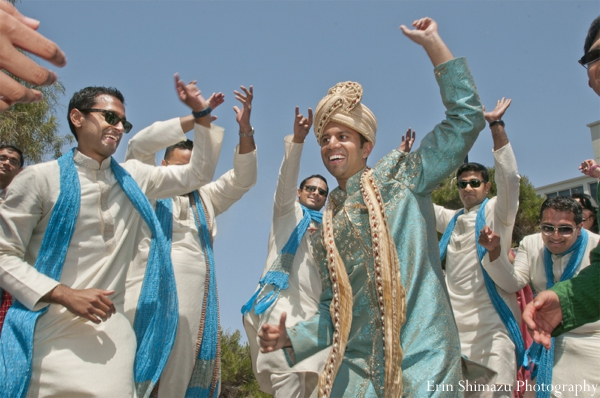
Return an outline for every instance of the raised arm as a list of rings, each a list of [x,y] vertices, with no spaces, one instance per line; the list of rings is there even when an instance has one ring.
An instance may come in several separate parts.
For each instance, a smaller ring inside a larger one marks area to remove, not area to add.
[[[243,105],[241,110],[236,107],[236,121],[238,122],[240,134],[239,144],[236,148],[234,155],[234,167],[216,180],[216,181],[201,188],[201,192],[209,197],[215,211],[215,216],[224,212],[243,196],[249,189],[255,185],[257,178],[257,156],[254,141],[252,136],[248,137],[244,137],[244,131],[254,131],[251,126],[250,119],[250,112],[253,98],[252,91],[252,87],[247,91],[242,85],[242,89],[246,95],[236,92],[236,97]]]
[[[35,61],[18,51],[20,49],[30,52],[48,61],[54,65],[61,67],[67,63],[65,55],[55,43],[36,32],[39,26],[39,21],[24,16],[17,11],[15,7],[6,1],[0,0],[0,68],[30,83],[40,86],[51,85],[57,81],[57,74],[38,65]],[[43,97],[40,91],[33,89],[27,88],[4,73],[0,73],[0,112],[7,110],[10,106],[16,103],[28,103],[40,101]]]
[[[245,154],[254,151],[256,148],[253,135],[254,135],[254,130],[251,125],[250,120],[250,116],[252,108],[253,92],[253,88],[251,85],[248,90],[243,86],[239,86],[243,93],[234,90],[235,98],[242,103],[242,107],[241,109],[235,106],[233,108],[236,114],[236,120],[239,126],[239,135],[240,139],[239,144],[239,154]]]
[[[427,53],[435,68],[436,67],[455,58],[441,38],[438,32],[438,25],[434,20],[428,17],[426,17],[414,21],[412,25],[415,29],[411,30],[404,25],[399,26],[403,33],[413,41],[423,47]]]
[[[464,159],[484,125],[484,120],[481,103],[473,80],[466,61],[461,58],[453,59],[452,55],[438,34],[437,24],[428,17],[413,22],[415,29],[411,30],[404,26],[400,27],[404,34],[425,49],[435,67],[434,72],[440,88],[442,99],[447,110],[445,120],[435,126],[433,130],[423,138],[418,149],[404,158],[400,152],[396,153],[399,163],[397,177],[403,185],[408,186],[416,193],[423,195],[429,195],[445,177],[456,169]],[[405,172],[412,169],[412,173]]]
[[[281,165],[274,200],[274,206],[273,217],[276,218],[294,211],[297,197],[298,181],[300,166],[301,156],[305,139],[312,125],[313,119],[313,113],[311,108],[309,108],[307,117],[299,113],[299,107],[296,107],[293,129],[294,134],[284,137],[285,148],[284,158]]]
[[[167,198],[187,193],[212,181],[220,153],[223,136],[223,129],[211,124],[212,118],[211,114],[212,106],[216,107],[224,101],[222,93],[210,95],[209,100],[204,99],[201,92],[196,86],[194,81],[187,84],[180,79],[178,74],[175,74],[175,86],[179,99],[192,111],[194,118],[194,147],[189,164],[180,166],[164,167],[152,167],[134,162],[125,162],[126,168],[135,175],[136,180],[141,185],[148,197],[157,199],[162,198]]]
[[[155,156],[157,152],[179,142],[186,140],[185,134],[193,129],[196,122],[194,115],[190,114],[182,117],[162,122],[156,122],[137,133],[133,138],[129,140],[125,160],[135,159],[145,164],[154,166],[156,162]],[[193,94],[201,95],[201,92],[197,89],[195,80],[187,84],[182,83],[176,73],[175,78],[175,87],[179,97],[187,106],[191,108],[195,106],[192,101]],[[208,107],[213,110],[225,101],[223,93],[213,93],[206,102]],[[210,115],[211,122],[217,119]],[[183,88],[180,89],[180,81]]]
[[[484,106],[484,116],[490,127],[494,144],[495,174],[495,181],[497,188],[497,194],[494,214],[497,231],[500,231],[500,224],[503,228],[502,237],[502,243],[504,250],[509,251],[512,239],[512,232],[519,204],[520,178],[515,157],[511,146],[507,137],[502,119],[505,112],[511,104],[511,100],[503,98],[498,101],[495,109],[490,112],[485,112]]]

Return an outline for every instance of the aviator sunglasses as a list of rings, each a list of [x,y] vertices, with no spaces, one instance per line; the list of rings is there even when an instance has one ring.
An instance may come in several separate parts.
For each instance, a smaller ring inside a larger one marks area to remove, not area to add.
[[[594,62],[600,59],[600,49],[594,49],[585,54],[578,62],[585,68],[588,69],[588,66]]]
[[[126,134],[131,131],[132,127],[133,127],[131,123],[126,120],[126,118],[120,118],[114,111],[102,109],[91,108],[89,109],[78,109],[82,112],[97,112],[102,113],[106,122],[112,126],[116,126],[120,121],[123,125],[124,133]]]
[[[552,225],[548,224],[541,224],[540,227],[542,234],[546,235],[547,236],[552,236],[557,231],[559,235],[564,236],[569,236],[573,234],[574,230],[575,229],[571,226],[560,226],[556,227]]]
[[[457,181],[457,187],[460,189],[464,189],[469,185],[473,188],[479,188],[483,181],[482,181],[478,179],[470,179],[472,180],[464,181]]]
[[[317,188],[316,186],[310,185],[305,185],[303,189],[304,189],[309,192],[313,193],[318,190],[318,194],[323,197],[327,197],[327,191],[321,188]]]

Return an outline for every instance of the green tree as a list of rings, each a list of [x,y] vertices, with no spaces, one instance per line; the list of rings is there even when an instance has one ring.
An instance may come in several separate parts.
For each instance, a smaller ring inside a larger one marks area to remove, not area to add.
[[[263,398],[272,396],[261,391],[252,370],[252,363],[250,355],[250,348],[248,343],[240,344],[241,333],[237,330],[233,333],[220,331],[221,341],[221,387],[220,398]]]
[[[512,245],[517,246],[523,237],[536,232],[539,224],[539,211],[544,199],[537,196],[533,186],[526,176],[522,176],[520,183],[519,206],[515,222],[515,226],[513,230]],[[435,204],[451,209],[461,209],[463,205],[460,199],[456,185],[455,173],[453,173],[440,183],[437,189],[432,192],[432,199]],[[497,189],[494,178],[495,172],[495,168],[488,168],[492,185],[488,195],[489,198],[497,195]]]

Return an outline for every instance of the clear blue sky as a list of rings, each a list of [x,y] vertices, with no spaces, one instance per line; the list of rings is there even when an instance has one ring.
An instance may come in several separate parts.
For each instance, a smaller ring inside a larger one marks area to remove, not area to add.
[[[515,151],[520,172],[538,186],[578,176],[577,168],[581,160],[593,157],[590,134],[586,124],[600,119],[600,100],[587,85],[586,71],[575,61],[583,55],[583,42],[590,23],[600,12],[600,1],[165,1],[22,1],[16,5],[23,14],[42,20],[40,32],[58,43],[67,55],[68,65],[57,72],[66,89],[64,107],[74,92],[88,85],[117,86],[126,97],[127,118],[135,125],[131,135],[155,121],[187,114],[188,110],[176,99],[172,75],[177,71],[185,81],[196,79],[203,92],[224,91],[227,102],[215,111],[226,133],[217,175],[232,167],[233,150],[237,142],[237,128],[231,108],[236,102],[231,92],[241,84],[255,86],[255,98],[252,116],[259,157],[259,183],[238,203],[217,219],[219,234],[215,243],[222,326],[226,329],[242,329],[240,307],[253,292],[265,262],[275,184],[283,152],[283,137],[291,132],[295,105],[314,108],[330,87],[339,81],[356,80],[364,86],[364,102],[376,114],[379,124],[377,144],[370,158],[371,165],[399,144],[400,136],[409,126],[417,131],[417,141],[445,116],[430,62],[422,49],[403,36],[397,27],[427,15],[437,20],[441,35],[455,56],[467,57],[483,103],[490,109],[501,96],[514,99],[504,118],[507,132]],[[305,147],[300,176],[318,172],[327,176],[312,132]],[[469,155],[470,160],[492,165],[491,136],[486,127]],[[118,161],[124,158],[126,142],[122,142],[115,156]],[[64,109],[60,113],[63,132],[69,133]]]

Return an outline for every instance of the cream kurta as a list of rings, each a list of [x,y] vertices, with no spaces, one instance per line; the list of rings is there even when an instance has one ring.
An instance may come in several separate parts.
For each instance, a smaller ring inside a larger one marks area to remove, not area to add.
[[[179,305],[179,323],[175,343],[159,382],[159,397],[184,397],[196,359],[195,354],[204,296],[206,272],[206,264],[188,195],[173,197],[173,223],[171,255],[177,288]],[[202,187],[199,191],[202,200],[208,212],[206,216],[209,222],[213,239],[217,231],[215,217],[224,212],[243,196],[255,184],[257,177],[257,160],[256,151],[240,155],[236,147],[234,158],[234,167],[215,181]],[[136,158],[148,164],[154,164],[156,152],[187,139],[179,123],[173,125],[177,118],[167,122],[159,122],[140,132],[129,142],[126,159]],[[148,257],[149,237],[146,233],[141,243],[140,251],[130,269],[126,283],[125,310],[128,318],[133,322]],[[218,158],[220,147],[212,155]]]
[[[136,348],[136,338],[130,323],[124,313],[125,279],[129,265],[138,247],[137,229],[143,221],[117,182],[110,168],[110,159],[106,159],[102,165],[76,151],[74,158],[81,185],[81,208],[63,268],[60,283],[75,289],[97,288],[116,291],[111,297],[117,311],[110,319],[97,325],[73,314],[60,305],[50,304],[47,313],[39,318],[34,334],[33,371],[28,396],[97,397],[134,397],[133,367]],[[0,207],[0,226],[4,233],[0,235],[0,286],[8,291],[27,308],[37,310],[49,305],[38,301],[59,283],[36,271],[33,267],[46,229],[60,190],[58,162],[53,161],[28,167],[14,179],[9,188],[5,202]],[[177,168],[150,167],[137,161],[128,161],[122,165],[151,199],[169,197],[186,192],[190,186],[201,186],[211,181],[205,177],[213,175],[216,162],[211,149],[222,141],[222,129],[214,127],[210,130],[196,124],[195,136],[201,150],[194,152],[190,166]]]
[[[600,320],[572,330],[555,338],[554,362],[552,384],[566,384],[570,385],[586,383],[600,385],[600,373],[598,369],[600,354]],[[493,262],[484,265],[490,275],[498,285],[508,292],[516,292],[530,282],[535,293],[545,290],[547,281],[544,262],[544,244],[540,232],[526,237],[521,241],[513,266],[504,254]],[[589,236],[586,250],[579,268],[576,273],[589,266],[589,253],[599,244],[600,236],[587,231]],[[562,256],[552,255],[555,282],[559,281],[572,254]],[[553,396],[564,398],[565,394],[557,395],[553,391]]]
[[[257,332],[263,324],[278,324],[282,311],[287,313],[286,326],[291,326],[312,316],[317,311],[321,292],[321,280],[311,250],[308,231],[298,247],[289,276],[289,288],[281,291],[278,300],[264,313],[259,316],[252,311],[244,317],[244,324],[250,347],[254,371],[262,391],[281,397],[302,397],[311,393],[317,383],[329,350],[324,350],[290,368],[282,350],[266,354],[260,353],[260,346]],[[292,143],[293,135],[288,135],[285,139],[285,155],[280,169],[274,201],[273,219],[269,238],[268,255],[262,277],[266,274],[287,242],[292,232],[303,217],[303,212],[297,201],[298,178],[303,144]]]
[[[516,381],[516,363],[515,348],[503,323],[493,305],[486,287],[482,270],[477,257],[475,231],[476,216],[480,206],[475,206],[459,217],[449,243],[446,258],[446,280],[453,310],[460,336],[461,353],[471,360],[487,367],[498,373],[495,383],[514,386]],[[495,162],[495,180],[497,187],[497,196],[489,200],[486,206],[486,225],[501,236],[501,244],[505,251],[510,250],[514,224],[518,206],[520,176],[510,143],[494,152]],[[442,234],[457,210],[449,210],[436,205],[436,229]],[[510,307],[517,320],[520,321],[520,312],[515,295],[498,289],[500,295]],[[490,257],[486,254],[484,262]]]

